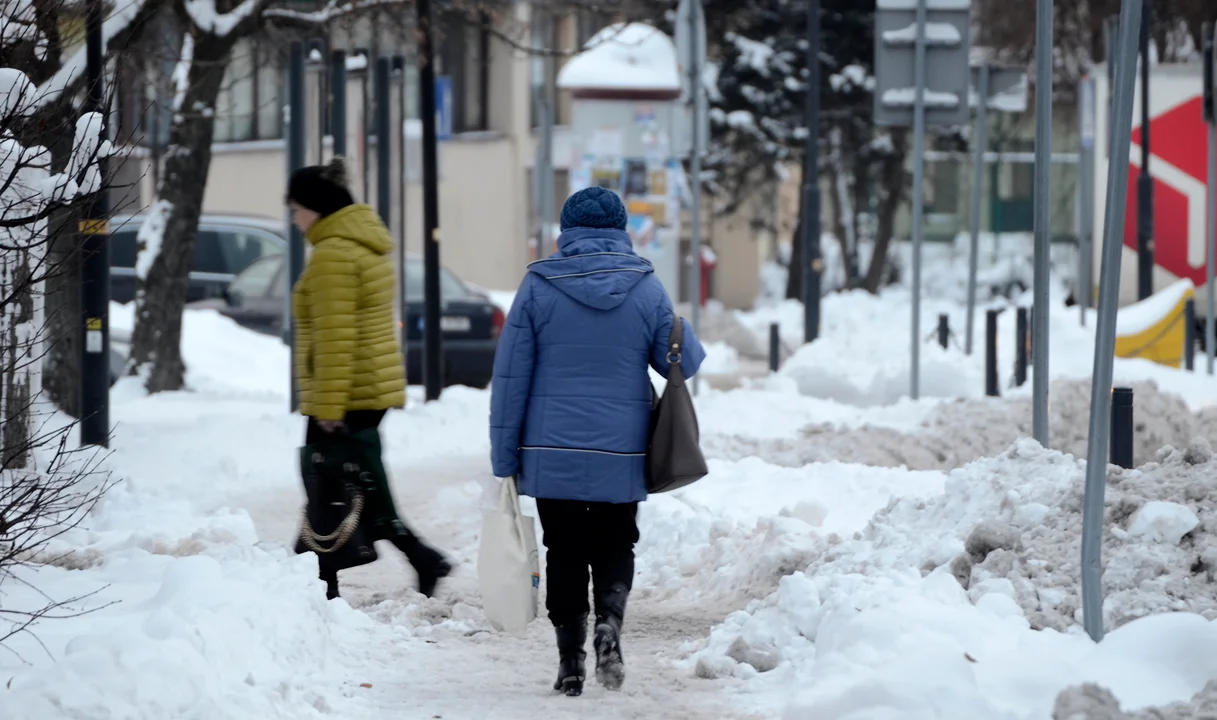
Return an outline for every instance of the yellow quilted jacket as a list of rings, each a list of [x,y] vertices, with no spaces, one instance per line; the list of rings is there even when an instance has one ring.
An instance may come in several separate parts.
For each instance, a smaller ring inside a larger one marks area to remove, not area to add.
[[[405,404],[405,377],[403,356],[397,339],[394,315],[394,263],[389,254],[394,246],[387,229],[373,209],[365,204],[354,204],[319,220],[304,234],[314,250],[293,291],[292,301],[296,323],[294,365],[299,391],[300,413],[322,420],[341,420],[347,411],[397,409]]]

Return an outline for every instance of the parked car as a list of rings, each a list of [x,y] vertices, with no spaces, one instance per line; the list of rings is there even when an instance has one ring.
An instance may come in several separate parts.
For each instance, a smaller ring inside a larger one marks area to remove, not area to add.
[[[204,214],[200,220],[187,297],[188,302],[222,296],[229,283],[240,273],[261,257],[286,251],[286,242],[283,236],[286,220],[254,216],[227,214]],[[111,300],[124,303],[132,301],[135,295],[137,240],[138,231],[147,218],[147,214],[117,216],[112,219],[110,240]]]
[[[445,384],[485,388],[491,380],[494,354],[505,320],[504,312],[485,294],[469,287],[444,267],[440,275]],[[270,335],[283,337],[287,287],[286,256],[280,253],[262,257],[255,261],[232,281],[221,298],[211,298],[189,303],[190,308],[212,308],[247,328]],[[423,384],[422,346],[424,321],[423,292],[424,264],[419,256],[408,253],[405,259],[404,288],[406,311],[402,324],[406,346],[406,369],[409,384]]]

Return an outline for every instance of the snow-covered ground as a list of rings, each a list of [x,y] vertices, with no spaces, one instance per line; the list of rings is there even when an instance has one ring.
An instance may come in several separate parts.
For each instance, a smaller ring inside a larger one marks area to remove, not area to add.
[[[474,569],[483,482],[488,474],[488,393],[455,387],[428,405],[412,390],[408,409],[391,414],[383,432],[399,507],[418,532],[458,560],[457,572],[433,600],[417,595],[405,561],[386,546],[378,563],[342,574],[344,600],[327,603],[311,557],[289,552],[302,498],[294,456],[303,422],[287,412],[288,350],[208,311],[188,312],[182,335],[191,391],[146,398],[131,379],[115,387],[113,454],[104,462],[120,481],[83,526],[57,539],[34,567],[0,584],[0,610],[11,611],[80,596],[64,613],[6,641],[0,653],[0,718],[118,720],[298,718],[711,718],[1033,720],[1050,717],[1059,692],[1082,682],[1098,682],[1128,709],[1187,700],[1217,674],[1210,650],[1216,638],[1217,464],[1207,443],[1217,425],[1217,380],[1140,362],[1117,361],[1117,380],[1136,384],[1139,470],[1110,472],[1106,547],[1109,636],[1098,647],[1081,632],[1078,605],[1078,537],[1091,337],[1071,310],[1053,314],[1053,451],[1028,442],[1029,386],[984,399],[981,354],[923,344],[923,400],[907,400],[908,298],[896,290],[876,299],[856,292],[826,299],[822,341],[798,351],[777,374],[728,392],[704,389],[697,400],[712,475],[686,490],[653,498],[642,507],[636,583],[626,622],[627,685],[620,694],[593,685],[582,699],[551,696],[556,657],[548,624],[539,619],[523,638],[494,633],[483,618]],[[780,322],[786,343],[797,348],[798,308],[779,305],[737,318],[763,341],[769,322]],[[926,334],[943,311],[962,337],[963,308],[943,300],[924,303]],[[734,346],[711,343],[709,366],[728,373],[740,359]],[[1061,702],[1102,704],[1097,690],[1070,692]],[[1013,338],[1013,311],[1003,313],[1002,338]],[[1002,347],[1003,380],[1014,362],[1007,342]],[[116,306],[115,326],[131,322]]]

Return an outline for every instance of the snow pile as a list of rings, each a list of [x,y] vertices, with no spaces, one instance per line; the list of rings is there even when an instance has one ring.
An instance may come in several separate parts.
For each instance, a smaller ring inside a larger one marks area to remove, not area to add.
[[[17,662],[0,662],[8,687],[0,696],[0,716],[10,720],[42,720],[53,717],[87,717],[94,720],[223,717],[322,718],[349,708],[336,688],[355,687],[336,657],[369,621],[342,603],[327,603],[319,589],[314,558],[259,546],[249,516],[242,511],[200,514],[184,501],[158,501],[122,485],[112,490],[84,525],[60,538],[42,555],[53,564],[18,570],[15,580],[5,585],[4,606],[10,612],[45,604],[44,590],[66,605],[54,613],[67,618],[50,620],[4,642]]]
[[[1023,395],[1011,398],[976,398],[942,402],[932,406],[904,401],[885,418],[853,417],[828,412],[802,428],[784,435],[763,435],[749,431],[746,422],[710,425],[710,436],[703,427],[704,445],[725,459],[758,455],[775,464],[790,467],[835,460],[881,467],[905,467],[917,470],[954,469],[977,459],[997,455],[1019,438],[1032,435],[1031,398]],[[1134,462],[1149,462],[1164,444],[1186,444],[1196,436],[1217,438],[1217,410],[1190,411],[1181,396],[1161,391],[1154,381],[1128,384],[1134,391]],[[1090,382],[1077,380],[1059,380],[1050,386],[1050,445],[1078,457],[1086,456],[1090,409]],[[719,399],[707,396],[698,406],[712,406]]]
[[[689,661],[691,671],[705,677],[732,675],[747,679],[775,669],[771,683],[801,686],[806,692],[789,708],[789,718],[931,717],[936,718],[1040,718],[1048,716],[1056,693],[1069,684],[1100,677],[1120,693],[1129,692],[1149,650],[1147,635],[1162,643],[1161,631],[1145,627],[1170,620],[1145,615],[1183,610],[1200,623],[1217,616],[1217,502],[1217,468],[1206,440],[1197,440],[1185,452],[1165,447],[1158,461],[1135,471],[1110,470],[1104,548],[1107,627],[1116,629],[1098,649],[1080,633],[1079,570],[1083,462],[1022,439],[998,457],[983,460],[951,473],[939,498],[900,498],[876,514],[866,529],[845,539],[831,534],[808,551],[815,558],[804,571],[782,579],[776,593],[729,617]],[[1141,705],[1187,698],[1217,673],[1214,667],[1195,671],[1189,681],[1162,685],[1169,697],[1130,696]],[[1194,630],[1171,635],[1177,643],[1201,642]],[[763,658],[763,669],[746,661],[750,653]],[[1142,638],[1121,646],[1120,636]]]
[[[274,398],[287,398],[290,392],[290,348],[278,338],[249,331],[213,309],[187,309],[183,315],[182,354],[186,364],[186,385],[191,391],[215,397]],[[133,331],[135,305],[112,303],[110,307],[111,327],[117,330]],[[142,383],[124,380],[118,389],[119,393],[143,394]]]
[[[740,356],[738,351],[729,344],[722,342],[703,343],[706,353],[706,357],[699,371],[700,374],[726,374],[739,371]]]
[[[739,601],[765,596],[774,589],[780,579],[811,562],[817,538],[828,532],[850,532],[863,527],[874,512],[887,504],[893,494],[906,497],[929,497],[941,492],[945,478],[940,472],[916,472],[833,463],[814,464],[799,468],[779,468],[755,457],[733,462],[710,460],[710,475],[695,484],[675,492],[654,496],[640,507],[639,520],[642,533],[638,547],[636,592],[640,597],[677,598],[694,603]]]
[[[891,298],[858,290],[827,297],[824,301],[822,336],[828,342],[816,342],[800,347],[779,372],[795,380],[802,394],[864,407],[890,404],[908,395],[910,370],[909,333],[910,320],[907,312],[899,312]],[[952,397],[978,395],[983,392],[984,382],[979,365],[955,346],[944,350],[929,341],[935,327],[929,320],[941,312],[957,311],[955,307],[936,308],[934,302],[924,302],[922,328],[928,337],[923,337],[920,367],[922,397]]]

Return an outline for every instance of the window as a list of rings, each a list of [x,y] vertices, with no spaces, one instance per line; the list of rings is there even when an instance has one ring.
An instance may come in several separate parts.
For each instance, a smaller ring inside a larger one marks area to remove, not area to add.
[[[228,230],[218,233],[219,248],[225,267],[232,273],[240,273],[261,257],[282,252],[281,245],[260,232],[252,230]]]
[[[451,77],[453,102],[453,132],[466,132],[488,130],[488,122],[489,30],[484,26],[488,19],[484,16],[477,20],[470,20],[458,12],[449,12],[437,23],[441,36],[436,53],[437,75]]]
[[[254,47],[250,39],[243,39],[233,46],[224,75],[216,105],[216,118],[214,136],[215,142],[229,142],[253,139],[254,109]]]
[[[407,303],[422,303],[424,299],[424,284],[425,270],[424,265],[421,261],[408,259],[406,263],[404,292]],[[440,279],[441,295],[443,302],[464,299],[470,295],[464,285],[445,268],[441,268]]]
[[[272,284],[276,279],[283,265],[284,254],[280,253],[263,257],[252,263],[230,283],[229,288],[232,292],[246,298],[260,298],[267,297],[272,292]]]
[[[195,272],[222,274],[231,274],[229,270],[220,247],[219,235],[216,231],[200,229],[197,234],[194,263],[192,269]]]
[[[137,254],[137,228],[130,229],[112,233],[109,238],[110,264],[111,268],[134,268]]]
[[[256,115],[255,138],[262,139],[280,138],[284,135],[283,118],[283,108],[286,96],[284,87],[285,71],[280,52],[275,44],[263,39],[256,44],[256,81],[254,87],[254,108]]]

